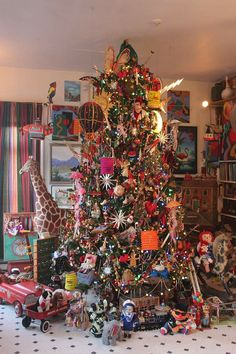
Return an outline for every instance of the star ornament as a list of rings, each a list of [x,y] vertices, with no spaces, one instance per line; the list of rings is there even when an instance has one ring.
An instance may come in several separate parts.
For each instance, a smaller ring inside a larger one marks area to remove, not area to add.
[[[125,226],[127,223],[127,218],[122,210],[119,210],[121,211],[115,213],[114,215],[113,213],[111,218],[110,218],[113,225],[113,227],[117,228],[118,230],[121,226]]]
[[[100,178],[102,186],[106,189],[106,190],[110,188],[114,185],[115,181],[115,180],[111,178],[114,176],[107,174],[103,175],[101,175]]]

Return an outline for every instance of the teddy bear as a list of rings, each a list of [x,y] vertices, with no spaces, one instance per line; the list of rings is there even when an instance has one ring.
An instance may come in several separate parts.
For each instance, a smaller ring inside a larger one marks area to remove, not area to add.
[[[198,251],[199,258],[196,259],[200,264],[202,261],[205,269],[205,272],[208,273],[210,272],[210,264],[214,263],[213,262],[213,255],[212,251],[213,241],[213,234],[209,231],[202,231],[199,235],[199,241],[197,245],[197,253]]]

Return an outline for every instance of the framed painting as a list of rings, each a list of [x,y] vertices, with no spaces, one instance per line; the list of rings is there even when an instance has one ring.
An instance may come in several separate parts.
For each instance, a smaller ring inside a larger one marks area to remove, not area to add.
[[[81,95],[80,82],[76,81],[64,81],[64,101],[69,102],[79,102],[81,97]]]
[[[188,91],[179,91],[169,90],[167,94],[168,103],[167,104],[167,119],[170,120],[177,120],[184,123],[189,123],[190,119],[190,92]]]
[[[177,174],[185,174],[187,173],[192,174],[196,174],[197,172],[197,127],[189,126],[190,127],[183,126],[179,126],[178,135],[178,146],[176,152],[176,157],[178,164],[178,166],[174,173]]]
[[[81,130],[79,121],[78,116],[78,107],[70,106],[53,105],[52,108],[51,118],[53,127],[52,140],[59,140],[78,141],[78,135]]]
[[[55,201],[57,204],[59,208],[68,209],[73,209],[74,207],[74,201],[73,197],[74,193],[73,185],[64,185],[66,186],[60,185],[52,185],[51,188],[51,193],[52,197]]]
[[[71,183],[70,174],[71,176],[72,169],[78,167],[79,163],[79,159],[72,153],[67,145],[63,144],[51,144],[51,153],[50,164],[51,162],[50,171],[50,180],[52,184],[56,184]],[[79,145],[71,144],[71,146],[75,152],[79,155],[80,149]]]

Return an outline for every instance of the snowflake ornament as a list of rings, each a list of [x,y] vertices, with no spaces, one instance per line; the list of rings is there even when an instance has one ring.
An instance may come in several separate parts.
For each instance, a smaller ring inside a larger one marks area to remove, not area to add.
[[[122,210],[119,210],[121,211],[114,213],[116,214],[112,214],[113,217],[110,218],[113,225],[115,227],[118,229],[122,226],[127,224],[127,218]]]
[[[161,132],[159,133],[158,133],[157,137],[158,137],[160,144],[165,144],[167,143],[169,138],[168,134],[163,133],[165,132]]]
[[[110,188],[114,185],[115,181],[115,180],[111,178],[114,176],[107,174],[103,175],[100,176],[101,183],[104,188],[106,188],[106,190]]]

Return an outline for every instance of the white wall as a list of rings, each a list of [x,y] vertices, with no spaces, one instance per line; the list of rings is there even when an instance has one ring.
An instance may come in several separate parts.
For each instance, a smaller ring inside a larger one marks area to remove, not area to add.
[[[0,67],[0,100],[3,101],[30,102],[47,102],[47,94],[50,82],[57,81],[57,88],[56,95],[53,100],[54,104],[69,105],[77,105],[74,103],[69,103],[64,101],[64,80],[68,80],[77,81],[81,76],[86,75],[86,73],[63,71],[40,70]],[[189,81],[185,80],[175,89],[190,91],[190,123],[189,125],[198,127],[198,172],[200,172],[202,157],[201,153],[204,147],[203,134],[205,131],[205,126],[210,120],[209,109],[202,109],[201,102],[206,99],[210,101],[210,91],[213,83],[205,82]],[[47,146],[44,161],[45,179],[47,186],[49,183],[49,155],[50,137],[45,140]],[[89,93],[86,85],[82,85],[81,90],[81,103],[86,102],[89,98]],[[169,79],[163,79],[163,85],[167,84],[173,81]]]

